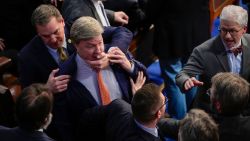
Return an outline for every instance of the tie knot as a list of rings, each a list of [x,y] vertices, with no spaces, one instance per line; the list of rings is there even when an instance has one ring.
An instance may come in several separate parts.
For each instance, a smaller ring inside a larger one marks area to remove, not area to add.
[[[229,52],[233,53],[236,57],[239,53],[243,52],[242,51],[242,46],[238,46],[240,47],[234,47],[229,50]]]
[[[58,47],[57,51],[59,55],[59,60],[62,62],[66,61],[68,58],[68,57],[63,47]]]

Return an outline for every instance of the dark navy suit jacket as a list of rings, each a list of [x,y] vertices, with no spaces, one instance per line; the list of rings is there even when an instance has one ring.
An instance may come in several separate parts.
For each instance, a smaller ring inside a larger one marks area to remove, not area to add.
[[[69,83],[67,91],[63,94],[57,95],[55,97],[55,101],[59,107],[54,108],[58,109],[55,114],[57,114],[55,116],[60,118],[54,119],[56,123],[57,127],[59,127],[63,136],[67,134],[73,136],[81,114],[85,109],[91,108],[98,105],[94,99],[91,94],[84,85],[82,85],[79,81],[75,80],[75,75],[77,67],[75,59],[76,55],[77,54],[73,54],[68,60],[61,65],[60,66],[59,76],[60,75],[66,74],[71,75],[72,78]],[[111,65],[111,67],[118,82],[119,86],[120,86],[123,98],[125,101],[130,102],[132,98],[132,94],[131,87],[129,79],[129,77],[131,77],[135,79],[139,70],[141,70],[145,72],[145,67],[140,63],[135,60],[128,54],[127,55],[128,59],[134,62],[135,70],[131,73],[129,73],[124,70],[118,65]],[[68,136],[65,136],[64,139],[68,140]]]
[[[135,122],[132,112],[131,107],[131,105],[123,100],[119,99],[113,101],[113,102],[106,106],[98,106],[87,110],[83,113],[80,121],[79,128],[78,136],[79,140],[83,140],[87,138],[91,138],[92,141],[98,140],[107,141],[161,141],[160,137],[156,137],[140,128]]]
[[[43,42],[41,38],[38,36],[36,36],[20,51],[19,56],[19,68],[20,80],[22,87],[24,87],[28,86],[33,83],[46,83],[50,73],[54,69],[58,68],[58,65],[49,52],[46,46]],[[120,48],[123,52],[127,52],[128,47],[132,39],[132,33],[127,29],[123,27],[106,27],[104,30],[103,37],[106,47],[104,48],[108,49],[112,46],[116,46]],[[72,44],[68,42],[68,39],[69,33],[67,29],[65,29],[65,33],[67,44],[67,48],[69,55],[70,55],[75,52],[75,49]]]
[[[1,141],[55,141],[49,137],[44,133],[39,131],[27,131],[18,127],[13,128],[9,128],[1,126],[0,127],[0,137]]]
[[[46,83],[50,73],[54,69],[58,68],[58,64],[57,63],[49,52],[46,46],[42,40],[39,36],[36,36],[20,51],[18,60],[19,62],[19,73],[20,77],[19,77],[21,84],[23,88],[28,86],[33,83]],[[67,46],[68,53],[71,54],[75,51],[71,44],[68,43]]]

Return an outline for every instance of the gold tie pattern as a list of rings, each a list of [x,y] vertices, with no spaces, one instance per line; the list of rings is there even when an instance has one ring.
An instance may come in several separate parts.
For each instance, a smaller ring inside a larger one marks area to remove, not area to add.
[[[98,83],[100,94],[102,105],[106,105],[110,103],[111,101],[110,95],[108,90],[104,83],[101,72],[100,70],[98,73],[97,71],[97,77]]]
[[[68,58],[68,57],[63,47],[59,47],[57,50],[58,54],[59,54],[59,58],[60,62],[63,62],[67,60]]]

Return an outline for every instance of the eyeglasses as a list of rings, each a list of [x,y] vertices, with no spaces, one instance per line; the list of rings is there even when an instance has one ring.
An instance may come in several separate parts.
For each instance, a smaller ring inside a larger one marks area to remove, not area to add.
[[[164,102],[158,109],[158,110],[157,109],[154,115],[158,113],[157,112],[164,106],[168,103],[168,99],[165,95],[164,98]]]
[[[244,28],[240,28],[239,30],[231,29],[229,29],[218,27],[218,31],[221,32],[221,33],[226,35],[228,33],[233,36],[236,35],[237,35],[238,32]]]

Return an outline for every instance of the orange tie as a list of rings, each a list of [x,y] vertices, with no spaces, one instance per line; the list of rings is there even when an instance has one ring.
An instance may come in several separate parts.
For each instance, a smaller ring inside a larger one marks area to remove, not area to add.
[[[100,94],[102,105],[106,105],[110,103],[111,101],[109,92],[107,88],[104,83],[101,72],[100,70],[97,74],[97,78],[100,92]]]

